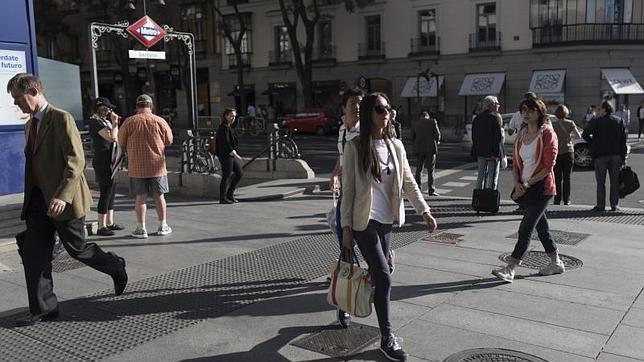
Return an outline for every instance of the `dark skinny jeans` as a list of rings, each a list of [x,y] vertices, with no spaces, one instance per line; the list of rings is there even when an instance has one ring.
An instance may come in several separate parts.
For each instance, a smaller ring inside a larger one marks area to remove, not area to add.
[[[549,230],[549,224],[545,213],[552,196],[546,196],[535,204],[522,203],[521,205],[524,209],[524,215],[519,227],[518,236],[518,240],[511,255],[515,260],[520,261],[524,258],[530,245],[532,233],[536,228],[540,240],[544,248],[546,253],[550,254],[557,251],[557,246]]]
[[[571,181],[571,174],[573,169],[574,157],[574,153],[570,152],[557,155],[556,163],[554,168],[556,189],[556,195],[554,199],[555,204],[562,202],[560,201],[569,202],[570,201]]]
[[[222,170],[222,178],[220,182],[220,200],[233,196],[235,190],[237,185],[241,179],[243,174],[239,161],[233,157],[229,155],[218,155]]]
[[[382,337],[383,336],[389,336],[392,332],[392,328],[389,316],[389,306],[391,286],[391,277],[386,255],[389,255],[390,240],[392,228],[392,224],[383,224],[374,220],[370,220],[366,229],[362,231],[353,230],[353,236],[362,254],[367,262],[375,287],[374,304]]]

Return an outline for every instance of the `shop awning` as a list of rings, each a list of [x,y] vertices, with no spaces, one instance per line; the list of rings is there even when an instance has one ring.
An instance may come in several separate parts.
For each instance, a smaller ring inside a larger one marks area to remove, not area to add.
[[[530,84],[529,91],[534,93],[540,96],[544,94],[560,94],[564,92],[564,86],[566,70],[535,70],[533,72],[532,79]]]
[[[505,73],[478,73],[476,74],[467,74],[464,79],[459,92],[459,96],[466,96],[475,95],[479,96],[492,95],[496,95],[500,93],[505,79]]]
[[[400,97],[404,98],[425,97],[437,97],[436,77],[430,77],[429,81],[423,77],[409,77],[406,82],[401,92]],[[439,87],[442,87],[444,79],[444,76],[438,76]],[[421,87],[416,87],[418,83]]]
[[[637,81],[632,74],[629,69],[623,68],[613,68],[611,69],[601,69],[602,74],[607,80],[609,84],[613,90],[616,94],[644,94],[644,90]]]

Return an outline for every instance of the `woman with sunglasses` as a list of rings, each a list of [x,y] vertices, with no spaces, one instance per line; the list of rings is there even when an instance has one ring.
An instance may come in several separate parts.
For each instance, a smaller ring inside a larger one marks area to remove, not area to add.
[[[524,215],[519,227],[517,242],[506,266],[491,271],[496,277],[507,282],[512,282],[515,275],[515,270],[527,253],[533,231],[536,229],[540,240],[546,252],[550,258],[550,263],[539,271],[540,275],[562,274],[565,270],[564,263],[560,260],[556,244],[549,230],[549,226],[546,214],[546,209],[550,201],[556,193],[554,170],[555,161],[558,151],[558,140],[551,124],[548,120],[547,109],[542,100],[536,99],[524,99],[521,103],[519,109],[524,120],[514,144],[513,167],[514,190],[511,197],[524,208]]]
[[[407,356],[397,341],[390,322],[389,309],[391,278],[387,257],[389,253],[392,226],[395,221],[401,226],[405,220],[403,192],[422,216],[430,231],[434,231],[437,225],[416,183],[408,163],[404,147],[400,140],[392,139],[388,130],[391,113],[391,108],[387,96],[382,93],[374,93],[365,97],[360,104],[360,135],[346,143],[343,158],[343,164],[341,217],[343,230],[343,246],[347,250],[355,240],[368,265],[375,288],[374,304],[382,337],[380,349],[388,359],[395,361],[405,361]]]

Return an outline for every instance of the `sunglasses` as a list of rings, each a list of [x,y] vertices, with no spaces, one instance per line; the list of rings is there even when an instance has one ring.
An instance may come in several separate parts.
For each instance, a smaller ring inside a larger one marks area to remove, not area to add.
[[[380,115],[387,113],[385,112],[391,113],[393,110],[390,106],[376,105],[374,107],[375,112]]]

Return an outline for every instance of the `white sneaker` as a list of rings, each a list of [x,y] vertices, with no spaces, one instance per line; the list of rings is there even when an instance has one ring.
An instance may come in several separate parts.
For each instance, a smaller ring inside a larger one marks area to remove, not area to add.
[[[492,274],[498,278],[509,283],[513,282],[514,277],[515,273],[513,269],[508,268],[508,266],[501,267],[503,268],[492,270]]]
[[[539,275],[546,276],[552,275],[555,274],[560,274],[565,272],[565,268],[564,263],[560,260],[556,262],[551,261],[548,265],[543,268],[539,270]]]
[[[135,238],[140,238],[140,239],[144,238],[148,238],[148,235],[146,229],[141,227],[137,227],[134,232],[132,232],[131,236]]]
[[[163,226],[159,226],[157,231],[157,235],[163,236],[172,233],[172,229],[167,224]]]

